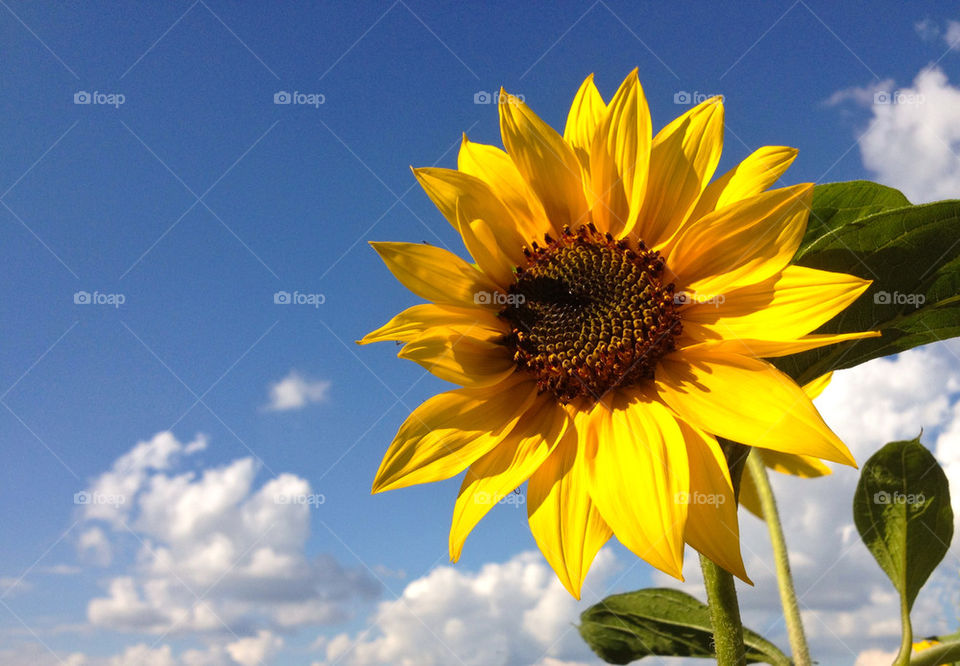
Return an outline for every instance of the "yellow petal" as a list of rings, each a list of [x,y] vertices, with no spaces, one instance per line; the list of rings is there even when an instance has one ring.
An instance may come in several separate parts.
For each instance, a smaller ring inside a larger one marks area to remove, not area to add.
[[[405,309],[379,328],[367,334],[357,343],[362,344],[384,341],[394,341],[407,342],[421,335],[431,329],[442,328],[464,332],[474,330],[492,334],[498,332],[503,335],[509,332],[503,321],[492,311],[475,307],[461,307],[431,304],[418,305]]]
[[[832,379],[833,371],[826,373],[802,386],[802,389],[807,396],[812,400],[820,396],[829,384]]]
[[[540,466],[555,448],[569,425],[570,420],[565,410],[549,395],[542,395],[524,415],[505,439],[494,449],[473,463],[466,473],[455,505],[449,539],[450,557],[453,562],[459,559],[465,539],[480,520],[499,502],[521,506],[523,498],[511,492],[526,481]]]
[[[572,149],[559,134],[532,112],[525,103],[501,90],[500,117],[501,133],[507,152],[530,187],[538,197],[551,223],[558,233],[565,225],[576,226],[587,222],[587,205],[583,193],[579,163]]]
[[[606,111],[606,106],[594,83],[594,75],[590,74],[584,81],[578,91],[571,106],[567,119],[563,138],[573,149],[585,174],[589,174],[590,150],[596,129]],[[588,182],[585,177],[583,182]]]
[[[841,334],[817,334],[805,336],[795,340],[763,340],[734,338],[723,340],[703,342],[683,349],[700,350],[738,354],[760,358],[776,358],[847,341],[877,337],[881,336],[880,331],[867,331]],[[690,336],[697,336],[696,324],[684,323],[684,332]]]
[[[498,444],[532,403],[537,393],[535,382],[519,377],[497,386],[482,390],[460,389],[439,394],[429,399],[412,412],[402,425],[384,457],[374,482],[372,493],[446,479],[459,473]]]
[[[677,420],[663,404],[634,389],[609,392],[605,402],[597,402],[586,425],[585,458],[590,494],[604,519],[622,544],[655,567],[682,580],[683,536],[688,507],[681,499],[689,492],[690,482],[686,446]]]
[[[458,167],[461,172],[476,177],[485,182],[502,203],[513,218],[519,231],[523,238],[532,241],[554,231],[539,200],[524,180],[517,168],[506,152],[494,146],[470,142],[464,134],[458,158]]]
[[[731,573],[749,583],[741,557],[737,505],[725,457],[715,438],[688,424],[680,422],[686,444],[690,469],[690,489],[686,499],[689,504],[684,539],[695,549]]]
[[[872,283],[852,275],[790,265],[764,281],[728,291],[711,301],[694,294],[689,297],[690,304],[683,306],[683,320],[704,326],[708,338],[737,338],[779,340],[793,340],[815,330],[851,305]]]
[[[711,98],[674,120],[661,130],[652,141],[649,180],[641,214],[633,228],[625,230],[632,237],[654,247],[668,240],[681,226],[714,173],[722,151],[723,135],[723,107],[721,98]]]
[[[488,251],[502,258],[500,263],[511,267],[525,263],[523,249],[526,243],[517,228],[517,224],[504,205],[484,181],[456,170],[433,168],[414,169],[415,175],[428,195],[438,208],[457,230],[463,233],[458,216],[458,210],[462,212],[463,217],[469,221],[480,219],[490,231]],[[487,266],[474,254],[482,270],[486,271]],[[474,251],[468,244],[468,250]]]
[[[578,433],[569,427],[556,449],[529,479],[527,491],[528,514],[531,531],[541,551],[563,585],[578,600],[583,581],[596,554],[612,535],[612,531],[603,520],[589,495],[583,467],[582,447],[578,444]]]
[[[788,454],[770,450],[756,449],[767,467],[780,473],[787,474],[803,478],[814,478],[832,474],[831,468],[815,457]]]
[[[618,236],[626,228],[632,228],[641,208],[644,197],[650,164],[651,122],[646,99],[634,70],[625,80],[616,94],[595,133],[590,154],[590,169],[592,198],[589,202],[593,221],[599,230]]]
[[[414,361],[439,378],[469,388],[484,388],[500,383],[517,370],[511,352],[502,343],[503,334],[499,332],[490,332],[479,328],[473,331],[462,331],[439,329],[431,329],[408,342],[398,353],[398,357]]]
[[[661,397],[682,419],[712,434],[751,446],[816,457],[854,466],[855,462],[848,449],[824,422],[810,400],[792,379],[764,361],[737,355],[699,352],[684,350],[665,358],[656,369],[656,386]]]
[[[508,288],[515,280],[514,268],[526,263],[521,252],[520,259],[505,251],[504,247],[523,247],[523,241],[514,229],[497,229],[482,218],[468,216],[467,211],[457,204],[458,229],[466,247],[482,271],[502,288]]]
[[[733,288],[767,280],[785,269],[795,253],[805,232],[813,187],[808,183],[760,194],[712,213],[684,229],[670,250],[666,260],[667,269],[674,274],[681,289],[703,294],[724,295]]]
[[[751,475],[748,470],[744,470],[742,474],[738,494],[739,505],[744,507],[760,519],[764,518],[758,491]]]
[[[478,304],[494,309],[501,308],[488,296],[501,290],[492,280],[451,252],[438,247],[422,244],[391,242],[372,242],[371,246],[376,250],[392,274],[410,291],[427,300],[440,304],[467,306]]]
[[[701,194],[693,211],[689,217],[689,221],[694,221],[715,210],[758,194],[770,188],[790,166],[799,152],[794,148],[779,146],[766,146],[760,148],[744,159],[741,163],[707,186]]]

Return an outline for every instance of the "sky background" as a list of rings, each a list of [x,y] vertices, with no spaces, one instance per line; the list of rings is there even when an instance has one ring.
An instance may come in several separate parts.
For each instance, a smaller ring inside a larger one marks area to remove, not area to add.
[[[454,167],[461,136],[499,145],[497,106],[475,95],[505,87],[560,129],[576,89],[591,72],[606,99],[636,66],[658,129],[699,95],[725,95],[726,139],[720,174],[761,145],[791,145],[801,150],[784,184],[870,178],[901,189],[915,202],[953,197],[960,189],[960,16],[953,3],[742,2],[735,11],[710,3],[567,2],[563,3],[262,3],[209,0],[156,3],[36,3],[0,0],[0,261],[5,267],[0,297],[0,662],[13,665],[157,666],[447,664],[568,666],[597,663],[571,627],[579,612],[605,594],[670,582],[614,542],[599,555],[579,604],[566,595],[535,548],[520,501],[494,509],[474,531],[457,566],[447,566],[447,531],[459,479],[370,497],[369,488],[382,455],[407,412],[448,385],[395,356],[392,344],[358,348],[353,341],[417,300],[390,276],[366,241],[428,241],[464,254],[451,228],[416,185],[409,165]],[[827,480],[776,479],[814,654],[823,664],[888,664],[899,637],[896,596],[854,532],[849,507],[857,473],[843,469]],[[946,342],[840,373],[817,405],[862,462],[886,441],[923,434],[955,482],[960,482],[960,345]],[[747,622],[786,648],[762,524],[748,515],[743,518],[745,560],[757,586],[741,592]],[[916,607],[915,631],[921,635],[957,629],[959,550],[955,545]],[[688,552],[686,589],[701,596],[696,558]],[[275,303],[276,292],[289,292],[302,303]],[[274,103],[284,90],[295,103]]]

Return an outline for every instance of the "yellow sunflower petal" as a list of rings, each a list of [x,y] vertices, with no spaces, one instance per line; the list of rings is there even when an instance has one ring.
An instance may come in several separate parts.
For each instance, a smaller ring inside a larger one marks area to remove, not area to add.
[[[849,306],[870,286],[871,282],[852,275],[790,265],[764,281],[728,291],[720,295],[711,302],[691,296],[691,303],[683,308],[683,321],[702,325],[707,330],[708,337],[789,340],[803,336],[818,328]]]
[[[606,523],[611,527],[622,544],[655,567],[682,580],[683,535],[688,509],[682,498],[689,492],[690,476],[686,446],[677,420],[662,403],[635,389],[607,393],[607,405],[602,401],[597,403],[586,426],[585,460],[590,493]]]
[[[776,358],[847,341],[882,336],[880,331],[867,331],[839,334],[817,334],[805,336],[794,340],[764,340],[733,338],[724,340],[710,341],[688,347],[684,349],[701,349],[716,352],[731,353],[760,358]],[[691,336],[697,336],[696,324],[685,323],[684,332]]]
[[[570,420],[565,410],[550,396],[544,395],[526,412],[506,438],[491,451],[472,464],[466,473],[454,509],[449,540],[450,557],[452,561],[458,561],[465,540],[477,523],[501,500],[509,501],[513,496],[512,491],[524,483],[540,466],[556,447],[568,426]]]
[[[751,475],[748,470],[744,470],[741,477],[740,486],[738,490],[738,499],[739,505],[745,508],[759,518],[763,520],[763,511],[757,488]]]
[[[812,400],[820,396],[832,380],[833,371],[831,371],[803,385],[802,389],[807,396]]]
[[[741,555],[736,501],[725,457],[714,437],[681,421],[680,425],[687,448],[690,471],[690,489],[687,495],[688,512],[684,538],[692,547],[731,573],[749,583]]]
[[[440,304],[467,306],[481,303],[492,309],[500,309],[500,305],[484,299],[478,300],[478,294],[490,294],[499,291],[499,287],[488,277],[453,253],[438,247],[422,244],[394,242],[371,242],[371,246],[375,249],[395,278],[413,293],[427,300]]]
[[[455,170],[432,168],[414,169],[415,175],[428,195],[442,213],[460,233],[464,233],[458,213],[467,221],[482,220],[484,228],[490,231],[483,235],[483,248],[482,255],[485,259],[492,256],[497,258],[494,268],[500,265],[515,266],[524,262],[523,248],[525,243],[513,218],[504,205],[485,182],[477,178]],[[483,271],[490,267],[490,261],[484,262],[475,253],[476,245],[471,248],[468,238],[464,235],[464,241]],[[488,274],[495,279],[502,276],[497,270]]]
[[[848,449],[823,421],[813,404],[794,381],[767,362],[734,354],[722,354],[684,350],[665,358],[657,367],[655,384],[662,399],[684,420],[715,435],[751,446],[796,454],[806,455],[855,466],[855,462]]]
[[[742,162],[706,187],[700,196],[689,218],[692,222],[715,210],[758,194],[770,188],[790,166],[799,152],[794,148],[779,146],[766,146],[758,149],[746,158]]]
[[[484,388],[500,383],[516,371],[516,365],[509,350],[501,342],[503,335],[500,331],[491,332],[480,329],[465,331],[441,329],[431,329],[408,342],[398,353],[398,357],[414,361],[439,378],[469,388]]]
[[[820,460],[810,456],[795,455],[764,449],[756,449],[767,467],[780,473],[787,474],[803,478],[814,478],[832,474],[832,469]]]
[[[483,218],[471,217],[457,204],[458,229],[466,247],[482,271],[501,287],[505,288],[514,282],[514,268],[524,263],[522,252],[510,253],[503,248],[512,246],[521,249],[524,245],[522,240],[515,230],[511,229],[505,232],[494,227]],[[518,253],[520,258],[515,258]]]
[[[585,174],[589,174],[590,150],[596,129],[606,111],[606,106],[594,83],[594,75],[590,74],[583,82],[576,95],[569,111],[564,132],[563,138],[573,149]],[[589,182],[585,176],[584,182]]]
[[[731,289],[767,280],[785,269],[797,250],[805,231],[814,185],[807,183],[763,193],[716,211],[684,229],[670,250],[666,260],[667,269],[676,276],[681,289],[703,294],[724,295]]]
[[[681,226],[714,173],[722,151],[723,133],[723,107],[721,98],[711,98],[671,122],[654,137],[651,148],[649,178],[642,211],[633,228],[626,230],[628,235],[656,248],[671,237]]]
[[[485,182],[504,205],[514,220],[517,228],[524,239],[532,240],[541,238],[544,234],[554,231],[541,204],[525,181],[515,165],[506,152],[494,146],[470,142],[464,134],[458,158],[458,168],[460,172],[476,177]]]
[[[632,228],[642,206],[649,171],[652,134],[650,115],[645,96],[634,70],[625,80],[611,102],[608,110],[596,130],[591,148],[590,161],[591,191],[594,197],[590,202],[593,221],[600,231],[618,236],[626,228]]]
[[[487,333],[498,333],[505,334],[509,331],[503,321],[493,311],[474,307],[460,307],[428,303],[416,305],[404,310],[380,327],[364,336],[358,343],[363,344],[384,341],[394,341],[407,342],[432,329],[440,327],[460,331],[478,330]]]
[[[560,135],[529,109],[525,103],[501,89],[500,120],[502,138],[507,151],[519,171],[541,202],[548,218],[558,233],[566,225],[574,226],[587,220],[587,205],[584,197],[579,163],[572,149]]]
[[[589,495],[583,464],[582,449],[578,442],[578,433],[569,427],[556,449],[529,479],[527,490],[528,517],[532,533],[542,553],[564,586],[578,600],[583,581],[598,551],[610,538],[612,531],[604,521]]]
[[[458,474],[479,458],[498,445],[534,400],[537,392],[535,381],[517,378],[487,389],[459,389],[439,394],[429,399],[412,412],[402,425],[384,457],[374,481],[372,493],[446,479]]]

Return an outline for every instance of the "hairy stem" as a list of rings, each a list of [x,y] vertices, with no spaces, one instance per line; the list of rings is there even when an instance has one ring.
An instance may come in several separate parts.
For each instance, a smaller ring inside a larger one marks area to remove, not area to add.
[[[808,666],[812,663],[799,609],[789,562],[788,551],[774,494],[763,462],[759,454],[755,451],[748,457],[747,468],[754,483],[768,529],[774,556],[779,592],[794,663],[798,666]]]

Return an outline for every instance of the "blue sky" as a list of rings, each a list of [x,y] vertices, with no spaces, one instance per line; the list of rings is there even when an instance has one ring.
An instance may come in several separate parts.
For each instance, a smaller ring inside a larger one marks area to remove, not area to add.
[[[418,2],[298,4],[198,2],[44,4],[0,1],[0,40],[4,44],[0,104],[0,259],[7,269],[0,287],[0,445],[5,463],[0,470],[0,579],[7,580],[0,610],[0,644],[36,664],[82,653],[93,664],[141,643],[158,650],[218,649],[267,629],[282,640],[257,658],[257,645],[218,653],[228,663],[322,663],[330,638],[364,630],[378,608],[446,559],[447,531],[458,480],[370,497],[369,487],[385,447],[409,410],[447,385],[397,358],[391,344],[359,348],[353,341],[417,300],[392,279],[366,242],[372,240],[426,241],[461,250],[453,232],[415,183],[409,165],[455,167],[461,131],[477,141],[499,144],[497,106],[473,103],[475,93],[500,88],[519,94],[552,125],[561,128],[573,93],[591,71],[605,97],[637,66],[657,128],[690,107],[674,102],[679,93],[725,95],[727,131],[721,172],[763,144],[785,144],[801,149],[785,183],[878,178],[897,186],[897,173],[864,166],[870,152],[858,138],[879,112],[857,103],[856,91],[908,86],[931,63],[950,82],[960,79],[960,60],[946,39],[956,10],[949,3],[872,3],[870,8],[818,1],[738,3],[736,11],[711,3],[649,5],[601,0],[561,4]],[[161,527],[131,518],[128,528],[93,518],[73,500],[135,446],[168,429],[183,447],[202,434],[207,446],[146,469],[144,479],[216,470],[251,457],[257,469],[250,494],[282,474],[294,475],[325,501],[309,511],[309,536],[290,547],[310,562],[327,556],[351,574],[336,622],[257,623],[160,635],[91,619],[90,600],[105,597],[111,581],[125,576],[142,585],[144,548],[162,547]],[[506,505],[491,513],[471,535],[458,569],[471,573],[534,548],[523,512]],[[651,583],[651,570],[614,545],[622,576],[608,579],[619,591]],[[305,405],[271,410],[271,387],[284,380]],[[323,294],[319,306],[273,303],[277,291]],[[274,104],[278,91],[319,96],[323,104]],[[88,292],[121,304],[74,303],[76,292]],[[97,548],[80,537],[97,528],[108,545]],[[81,92],[100,95],[90,104],[74,103]]]

